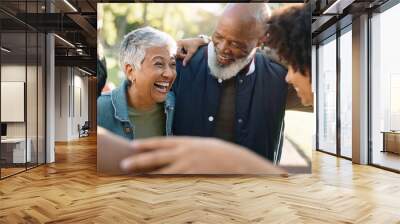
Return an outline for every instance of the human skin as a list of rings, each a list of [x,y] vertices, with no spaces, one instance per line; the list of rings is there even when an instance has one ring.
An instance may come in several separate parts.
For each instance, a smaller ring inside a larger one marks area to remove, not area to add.
[[[263,174],[286,175],[286,171],[276,166],[257,155],[246,148],[230,143],[213,138],[189,137],[171,137],[169,138],[158,137],[149,139],[139,140],[132,142],[132,147],[134,150],[135,155],[127,158],[121,164],[122,169],[135,173],[144,173],[149,172],[155,174]]]
[[[168,137],[166,138],[154,138],[135,141],[132,146],[137,153],[133,156],[127,158],[121,163],[121,167],[127,171],[138,173],[149,172],[163,174],[273,174],[281,174],[285,175],[286,171],[274,165],[269,161],[253,153],[249,149],[217,139],[211,138],[185,137]],[[232,63],[237,59],[244,57],[253,49],[263,43],[265,36],[250,28],[257,28],[258,31],[263,30],[250,20],[234,18],[230,17],[219,20],[213,34],[212,39],[216,49],[217,60],[219,64],[223,66]],[[310,92],[312,100],[311,85],[309,81],[309,76],[303,76],[289,67],[289,72],[286,81],[294,85],[298,94],[302,99],[302,104],[307,104],[312,101],[309,96]],[[193,38],[179,41],[177,56],[183,59],[183,65],[186,65],[190,58],[192,57],[199,47],[205,44],[202,38]],[[223,14],[243,12],[244,8],[236,8]],[[244,30],[251,30],[252,35],[248,36],[244,35]]]
[[[159,47],[150,47],[145,50],[146,54],[140,68],[135,70],[130,64],[125,65],[125,73],[130,81],[131,80],[132,84],[128,89],[128,105],[140,111],[145,111],[150,110],[158,103],[164,102],[169,91],[176,78],[175,57],[172,55],[167,46],[163,46]]]

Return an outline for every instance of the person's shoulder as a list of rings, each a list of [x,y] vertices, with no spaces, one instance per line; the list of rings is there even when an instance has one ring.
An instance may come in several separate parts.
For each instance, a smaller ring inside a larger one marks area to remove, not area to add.
[[[112,91],[110,91],[108,92],[102,93],[97,99],[97,104],[98,110],[104,109],[111,106],[112,104],[112,98],[111,100]]]
[[[106,101],[111,101],[111,95],[112,91],[107,91],[109,92],[103,92],[97,99],[98,102],[103,103],[108,102]]]
[[[177,68],[189,68],[196,69],[199,65],[203,64],[202,63],[205,59],[207,48],[208,45],[205,45],[198,48],[198,49],[189,61],[185,67],[182,65],[182,61],[184,60],[178,59],[177,62]]]
[[[110,92],[102,93],[97,99],[97,121],[98,125],[106,128],[109,129],[110,122],[113,120],[114,108],[112,102],[112,91],[108,91]]]
[[[270,67],[274,70],[281,72],[287,72],[287,69],[285,67],[272,57],[264,53],[258,52],[257,51],[257,55],[262,59],[264,64],[269,67]]]
[[[204,45],[204,46],[199,47],[195,54],[194,54],[192,58],[194,62],[196,61],[200,61],[205,59],[206,57],[205,58],[207,51],[208,45]]]
[[[257,54],[259,59],[261,59],[263,67],[269,71],[269,73],[272,73],[275,77],[284,81],[287,73],[287,69],[281,64],[274,60],[269,57],[268,55],[261,53],[258,52]]]
[[[287,69],[281,64],[277,62],[270,59],[269,58],[270,63],[269,61],[271,68],[275,71],[276,71],[280,74],[286,75],[287,71]]]

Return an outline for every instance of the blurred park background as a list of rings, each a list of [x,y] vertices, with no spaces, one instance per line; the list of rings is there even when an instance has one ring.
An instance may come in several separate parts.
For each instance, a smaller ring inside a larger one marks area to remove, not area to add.
[[[98,42],[103,48],[102,53],[106,60],[108,75],[108,84],[112,82],[111,86],[118,86],[124,76],[119,68],[118,57],[119,46],[124,35],[133,30],[145,26],[151,26],[169,34],[176,40],[191,37],[195,37],[201,34],[211,35],[215,25],[218,16],[222,11],[226,3],[133,3],[98,3]],[[269,4],[272,9],[286,5],[283,3],[273,3]]]
[[[100,56],[105,58],[108,76],[106,85],[104,91],[109,91],[117,87],[125,77],[119,66],[119,60],[118,56],[120,43],[125,34],[140,27],[147,26],[151,26],[170,34],[176,40],[193,37],[203,34],[211,36],[219,15],[227,3],[120,3],[97,3],[98,11],[98,52]],[[281,163],[285,165],[294,166],[310,167],[312,148],[312,136],[314,132],[314,117],[313,113],[294,111],[287,111],[285,121],[286,124],[285,131],[284,151],[282,156]],[[268,3],[272,10],[273,10],[291,3]]]

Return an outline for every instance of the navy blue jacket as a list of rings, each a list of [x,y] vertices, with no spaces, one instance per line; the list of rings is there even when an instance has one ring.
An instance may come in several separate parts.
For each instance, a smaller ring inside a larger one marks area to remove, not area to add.
[[[247,75],[238,73],[236,81],[235,143],[249,148],[258,154],[278,164],[280,158],[283,138],[283,125],[287,92],[287,84],[285,81],[285,76],[287,72],[282,66],[272,61],[260,53],[256,53],[255,60],[255,71],[251,74]],[[203,46],[196,53],[187,65],[183,68],[182,61],[177,61],[177,77],[173,87],[176,98],[175,110],[173,128],[174,135],[181,135],[211,137],[215,137],[214,133],[216,117],[218,111],[221,89],[223,82],[219,83],[217,79],[211,75],[207,62],[207,46]]]

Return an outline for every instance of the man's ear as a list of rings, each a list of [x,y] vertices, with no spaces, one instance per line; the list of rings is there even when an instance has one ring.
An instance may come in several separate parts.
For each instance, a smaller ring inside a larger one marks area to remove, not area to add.
[[[135,78],[135,73],[133,68],[132,65],[128,64],[125,64],[124,70],[128,80],[133,81],[134,81],[136,77]]]

